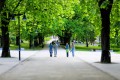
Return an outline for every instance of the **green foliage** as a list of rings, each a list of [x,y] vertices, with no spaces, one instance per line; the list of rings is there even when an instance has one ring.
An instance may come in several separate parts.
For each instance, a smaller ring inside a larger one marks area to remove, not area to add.
[[[120,1],[119,0],[115,0],[113,5],[110,18],[111,18],[111,34],[110,35],[111,39],[111,43],[116,45],[116,47],[119,47],[120,46],[119,42],[120,44],[120,33],[119,35],[120,29],[120,13],[119,15],[120,11]]]
[[[105,0],[100,7],[101,8],[108,9],[108,4],[111,2],[109,0]]]
[[[79,5],[76,5],[74,8],[75,14],[73,18],[72,22],[74,22],[75,26],[73,27],[73,31],[71,32],[74,32],[73,39],[75,39],[79,40],[83,42],[86,40],[84,39],[88,39],[91,43],[91,40],[93,43],[95,39],[100,33],[101,32],[97,30],[100,30],[100,17],[98,9],[98,4],[97,6],[96,2],[91,3],[91,1],[92,0],[88,1],[81,0]],[[97,7],[93,9],[93,7],[92,7],[91,6]],[[96,22],[97,20],[97,24]]]

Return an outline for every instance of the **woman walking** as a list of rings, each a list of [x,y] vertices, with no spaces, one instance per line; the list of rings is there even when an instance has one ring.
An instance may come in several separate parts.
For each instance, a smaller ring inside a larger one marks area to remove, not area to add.
[[[54,51],[54,57],[57,57],[57,45],[55,41],[53,45]]]
[[[49,45],[49,47],[50,57],[52,57],[53,50],[53,46],[51,42]]]
[[[72,56],[74,57],[75,48],[74,43],[73,41],[71,47]]]
[[[66,56],[69,57],[69,45],[70,44],[66,43],[66,48],[65,46],[66,50]]]

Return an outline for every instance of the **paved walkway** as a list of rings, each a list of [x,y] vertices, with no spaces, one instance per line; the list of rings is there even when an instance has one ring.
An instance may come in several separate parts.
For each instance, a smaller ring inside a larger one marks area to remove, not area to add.
[[[76,51],[76,53],[74,59],[70,53],[70,57],[67,58],[64,49],[59,48],[57,57],[49,57],[49,53],[47,48],[44,49],[39,51],[22,51],[21,53],[22,61],[19,61],[18,58],[18,51],[11,51],[12,58],[0,58],[0,80],[38,80],[120,80],[120,75],[119,77],[120,71],[120,56],[119,54],[115,54],[112,52],[111,51],[112,57],[112,64],[103,64],[99,63],[100,61],[101,52],[94,52]]]
[[[10,58],[0,58],[0,75],[8,71],[16,66],[20,63],[22,62],[34,54],[38,52],[39,51],[21,51],[21,60],[20,62],[18,56],[19,58],[18,53],[18,51],[16,50],[11,50],[10,52],[12,57]],[[1,56],[1,52],[2,52],[0,49],[0,54]]]
[[[111,59],[112,63],[110,64],[104,64],[100,63],[101,56],[101,52],[100,51],[96,52],[84,52],[80,51],[78,52],[77,50],[77,53],[80,53],[80,56],[79,54],[75,55],[78,57],[89,64],[109,74],[110,74],[110,75],[115,77],[119,80],[120,80],[120,75],[119,77],[120,71],[120,54],[117,54],[113,52],[111,52]]]

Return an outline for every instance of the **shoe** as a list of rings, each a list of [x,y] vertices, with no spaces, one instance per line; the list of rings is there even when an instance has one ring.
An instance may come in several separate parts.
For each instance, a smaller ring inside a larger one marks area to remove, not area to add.
[[[52,55],[49,56],[52,57]]]

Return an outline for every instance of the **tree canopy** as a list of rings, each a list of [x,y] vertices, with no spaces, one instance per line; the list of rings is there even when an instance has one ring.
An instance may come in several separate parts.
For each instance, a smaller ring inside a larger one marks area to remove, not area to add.
[[[101,26],[100,25],[101,23],[100,18],[100,14],[98,5],[97,1],[89,0],[90,1],[82,0],[18,0],[5,0],[4,2],[4,7],[1,13],[4,12],[8,12],[12,14],[18,14],[18,12],[27,16],[27,20],[25,21],[22,20],[22,16],[21,19],[21,34],[22,36],[27,38],[31,31],[34,36],[36,33],[36,31],[44,34],[45,35],[51,34],[58,35],[56,34],[62,35],[62,30],[69,29],[73,34],[72,33],[73,38],[78,38],[78,40],[84,40],[85,36],[91,36],[86,33],[92,32],[91,33],[95,32],[93,38],[100,35],[100,30]],[[119,18],[119,6],[120,2],[119,0],[115,0],[113,6],[111,15],[111,23],[112,27],[111,32],[111,38],[114,38],[116,33],[116,29],[118,29],[119,23],[120,22],[118,16]],[[10,21],[9,27],[11,35],[12,34],[17,34],[17,31],[12,31],[17,29],[17,15],[16,17],[16,21]],[[101,7],[104,8],[108,2],[107,1],[103,3]],[[1,5],[2,6],[3,4],[1,4]]]

